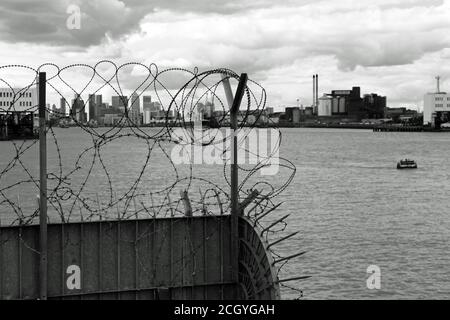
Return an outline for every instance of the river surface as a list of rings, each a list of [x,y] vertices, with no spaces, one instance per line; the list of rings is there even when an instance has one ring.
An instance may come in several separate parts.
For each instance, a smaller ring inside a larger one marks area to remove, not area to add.
[[[306,250],[306,255],[293,259],[280,276],[284,278],[307,275],[312,278],[288,284],[303,291],[304,299],[450,299],[450,133],[376,133],[364,130],[326,129],[282,129],[283,137],[280,155],[295,164],[297,171],[294,179],[287,189],[273,201],[284,203],[271,219],[290,213],[286,232],[299,231],[299,235],[279,245],[276,249],[282,254],[287,255]],[[146,160],[148,145],[140,140],[112,141],[102,154],[107,170],[95,165],[84,190],[101,205],[109,197],[128,189],[135,180]],[[68,172],[75,167],[76,160],[83,150],[92,145],[92,139],[79,128],[57,129],[55,131],[62,158],[62,168]],[[33,146],[19,157],[24,165],[17,161],[14,168],[0,176],[0,186],[10,185],[16,180],[29,180],[27,169],[33,178],[37,178],[37,148]],[[144,171],[142,184],[154,187],[168,184],[173,179],[168,160],[162,153],[155,151],[150,159],[149,170]],[[5,191],[4,195],[20,204],[25,211],[35,208],[37,187],[30,181]],[[194,174],[209,180],[223,180],[223,168],[219,166],[211,167],[195,166]],[[70,177],[71,188],[82,183],[91,162],[89,152],[79,160],[80,171]],[[366,282],[368,277],[367,268],[372,265],[379,266],[381,273],[381,290],[368,290]],[[0,172],[13,157],[16,151],[12,142],[0,142]],[[49,136],[49,170],[56,172],[59,168],[59,158],[51,136]],[[396,170],[396,161],[406,157],[415,159],[420,167],[416,170]],[[3,225],[11,222],[16,216],[9,205],[4,203],[0,205],[0,215]],[[271,178],[271,182],[281,185],[287,176],[282,174]],[[296,292],[283,288],[283,298],[297,298]],[[107,171],[115,188],[114,194],[108,193]],[[75,216],[79,208],[74,207]]]

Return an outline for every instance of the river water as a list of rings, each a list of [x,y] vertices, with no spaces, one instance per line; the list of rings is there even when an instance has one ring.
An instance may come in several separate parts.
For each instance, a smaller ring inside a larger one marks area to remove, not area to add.
[[[309,274],[309,279],[288,284],[301,288],[305,299],[419,299],[450,298],[450,215],[450,135],[446,133],[375,133],[363,130],[329,129],[282,129],[283,139],[280,154],[294,163],[297,169],[296,176],[288,188],[275,201],[284,203],[271,219],[290,213],[287,231],[299,231],[298,236],[279,245],[276,250],[285,255],[307,250],[305,255],[291,261],[281,276],[285,278]],[[114,141],[104,150],[103,157],[114,186],[126,188],[134,181],[146,159],[147,145],[141,141]],[[57,129],[56,133],[64,170],[72,169],[82,150],[92,145],[91,137],[78,128]],[[144,172],[142,184],[163,185],[170,182],[172,173],[167,169],[168,161],[161,152],[155,152],[150,159],[150,169]],[[19,202],[23,208],[30,210],[35,206],[36,187],[30,182],[8,190],[6,194]],[[101,203],[108,186],[105,171],[99,166],[94,167],[84,192],[99,193]],[[368,290],[366,282],[368,277],[367,268],[374,265],[381,269],[381,290]],[[19,176],[27,180],[27,174],[19,162],[0,178],[0,186],[4,187]],[[223,180],[223,170],[219,165],[213,168],[196,166],[194,173],[210,180]],[[37,149],[33,146],[20,157],[25,167],[36,177],[37,171]],[[0,142],[0,171],[14,157],[15,149],[11,142]],[[407,157],[418,161],[418,170],[396,170],[396,161]],[[49,136],[49,169],[56,170],[59,161],[54,143]],[[15,216],[4,202],[0,207],[1,218],[4,225]],[[294,298],[299,295],[290,290],[283,289],[283,298]],[[88,171],[89,159],[82,157],[78,165]],[[287,177],[281,175],[270,179],[276,184]],[[70,184],[80,184],[83,179],[71,177]]]

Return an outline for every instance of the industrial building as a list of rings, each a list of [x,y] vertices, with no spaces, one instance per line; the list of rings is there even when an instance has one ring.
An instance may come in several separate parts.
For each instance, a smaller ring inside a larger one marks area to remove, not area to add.
[[[293,123],[300,123],[301,115],[301,111],[299,107],[288,107],[286,108],[285,109],[285,117],[286,121]]]
[[[398,108],[386,108],[385,113],[385,118],[390,119],[391,119],[395,122],[400,122],[415,118],[419,116],[419,114],[416,110],[408,109],[405,107],[402,107]]]
[[[329,94],[325,94],[320,98],[318,100],[318,108],[317,115],[323,117],[332,117],[332,116],[349,118],[359,120],[367,118],[370,119],[378,119],[384,117],[384,111],[386,107],[386,97],[380,96],[374,93],[365,95],[361,98],[360,87],[354,87],[350,90],[334,90]]]
[[[440,128],[441,123],[445,123],[450,121],[450,94],[447,93],[440,90],[440,76],[436,76],[437,84],[436,92],[432,93],[428,93],[424,95],[423,125],[429,125],[433,128]]]
[[[366,94],[363,96],[363,100],[364,108],[369,114],[369,118],[380,119],[385,117],[384,111],[387,106],[387,100],[385,96],[379,96],[378,94],[372,93],[370,94]]]
[[[15,88],[0,88],[0,140],[4,140],[20,138],[35,138],[34,129],[38,124],[39,120],[37,110],[37,92],[36,88],[21,89]]]
[[[318,78],[319,78],[317,74],[315,75],[313,75],[313,101],[312,106],[311,106],[313,110],[313,114],[318,114],[319,102],[319,96],[318,91],[319,93],[318,84],[319,86]]]

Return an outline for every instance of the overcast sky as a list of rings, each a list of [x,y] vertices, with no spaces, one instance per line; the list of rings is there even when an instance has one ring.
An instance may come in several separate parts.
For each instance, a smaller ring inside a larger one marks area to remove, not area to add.
[[[269,105],[295,105],[298,97],[306,105],[312,102],[312,75],[318,72],[320,79],[320,95],[333,89],[343,89],[360,85],[363,93],[375,92],[387,96],[389,106],[422,106],[423,94],[435,88],[435,75],[443,76],[442,90],[450,92],[450,0],[365,0],[361,1],[339,0],[292,0],[284,1],[262,0],[123,0],[0,0],[0,64],[25,64],[35,67],[48,61],[62,66],[74,63],[94,64],[101,59],[110,59],[118,63],[136,61],[146,64],[155,63],[160,67],[198,67],[202,70],[210,68],[227,67],[239,72],[246,72],[267,89]],[[69,30],[65,24],[69,16],[66,9],[71,5],[78,5],[81,11],[81,30]]]

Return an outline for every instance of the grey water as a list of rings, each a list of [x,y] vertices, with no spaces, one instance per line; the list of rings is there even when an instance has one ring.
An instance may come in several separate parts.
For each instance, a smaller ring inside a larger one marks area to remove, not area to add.
[[[450,299],[450,241],[450,142],[450,133],[376,133],[366,130],[326,129],[281,129],[283,135],[280,156],[289,159],[296,167],[296,174],[291,184],[273,202],[285,202],[271,219],[290,213],[286,232],[299,231],[299,235],[275,247],[279,254],[288,255],[302,251],[308,253],[291,261],[280,274],[281,278],[309,275],[309,279],[287,284],[302,290],[305,299]],[[170,167],[170,161],[160,150],[165,147],[149,145],[142,140],[127,138],[115,140],[102,149],[101,156],[107,171],[97,162],[89,173],[93,157],[93,151],[82,152],[92,146],[92,137],[78,128],[61,129],[56,127],[57,146],[49,134],[49,171],[57,173],[60,167],[66,173],[76,167],[80,168],[61,183],[62,190],[83,187],[82,192],[93,206],[108,202],[107,198],[116,197],[130,189],[137,176],[142,174],[141,193],[160,188],[178,178]],[[27,181],[4,190],[0,200],[0,217],[3,225],[12,222],[17,216],[10,204],[3,201],[5,197],[12,199],[24,210],[30,212],[36,208],[38,158],[36,145],[24,149],[33,142],[0,142],[0,189],[17,181]],[[227,187],[222,166],[195,166],[193,174]],[[369,290],[366,283],[368,276],[367,267],[377,265],[381,271],[381,289]],[[415,159],[420,167],[416,170],[396,170],[396,161],[406,157]],[[282,169],[278,175],[269,179],[275,185],[281,185],[288,175]],[[299,296],[296,292],[283,287],[283,298],[290,299]],[[200,181],[193,189],[212,187]],[[180,168],[180,176],[187,176],[186,168]],[[74,217],[81,208],[76,206],[72,208]],[[147,159],[149,147],[156,151]],[[110,181],[115,188],[114,193],[109,192]],[[140,171],[147,160],[148,170]],[[49,186],[55,186],[56,182],[49,180]],[[152,133],[157,129],[142,129]]]

